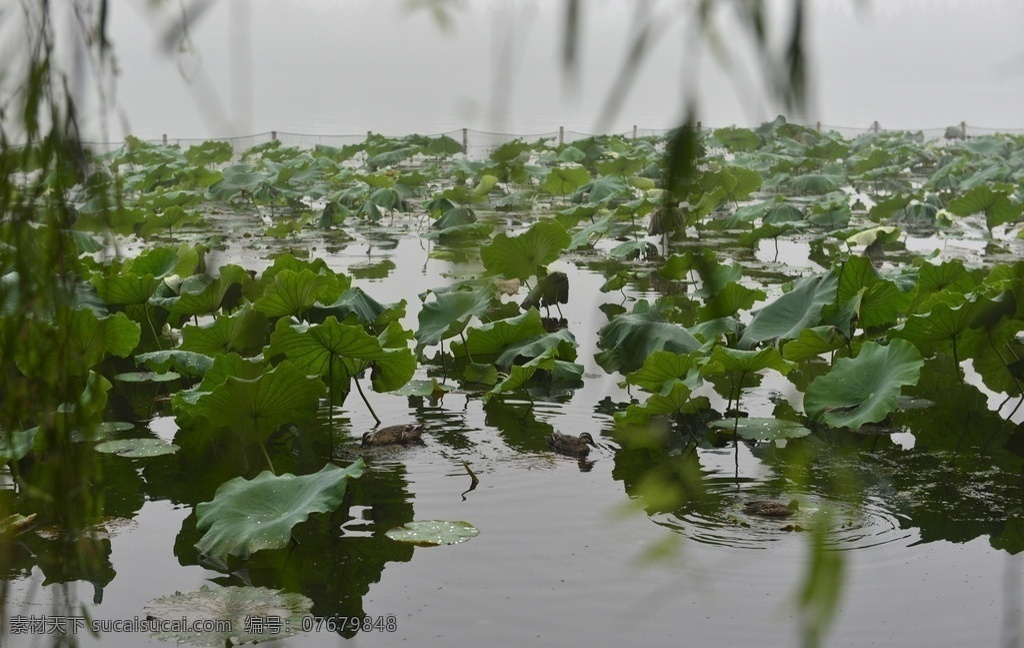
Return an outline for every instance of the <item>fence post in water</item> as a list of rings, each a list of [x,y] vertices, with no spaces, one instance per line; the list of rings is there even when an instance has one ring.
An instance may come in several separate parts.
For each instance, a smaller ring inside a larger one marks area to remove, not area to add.
[[[468,153],[468,128],[462,128],[462,144],[464,151],[464,153]]]
[[[271,133],[271,141],[277,141],[277,132],[276,130],[272,130]]]
[[[816,123],[816,130],[817,132],[821,132],[821,123],[822,122],[818,121]]]
[[[967,130],[966,123],[965,121],[961,121],[960,126],[961,134],[961,138],[965,140],[967,139]]]
[[[563,126],[559,126],[559,133],[558,140],[559,146],[562,146],[564,142],[564,128]]]
[[[880,127],[878,120],[874,121],[871,127],[871,131],[876,134],[880,131]]]
[[[637,126],[633,124],[632,133],[632,138],[633,140],[637,139]]]
[[[168,142],[167,134],[166,133],[162,135],[162,139],[163,145],[164,146],[166,147]]]

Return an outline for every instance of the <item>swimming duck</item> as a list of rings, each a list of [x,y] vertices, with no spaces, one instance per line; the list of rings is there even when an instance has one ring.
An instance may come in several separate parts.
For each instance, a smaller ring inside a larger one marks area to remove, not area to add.
[[[793,500],[787,504],[777,501],[763,500],[747,502],[743,510],[745,514],[763,517],[788,517],[794,515],[799,509],[799,501]]]
[[[590,451],[590,446],[597,447],[591,434],[587,432],[580,434],[579,437],[554,432],[548,439],[548,445],[557,452],[568,455],[580,457],[585,457]]]
[[[380,429],[367,432],[362,436],[362,445],[365,447],[399,444],[422,443],[421,435],[423,431],[423,426],[415,424],[404,424],[385,427]]]

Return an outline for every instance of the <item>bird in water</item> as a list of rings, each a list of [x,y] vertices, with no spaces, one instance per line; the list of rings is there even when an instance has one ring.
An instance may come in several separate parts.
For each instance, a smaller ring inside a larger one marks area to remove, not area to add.
[[[749,501],[745,506],[743,510],[745,514],[763,517],[789,517],[795,514],[799,509],[799,501],[793,500],[787,504],[777,501],[767,500]]]
[[[362,436],[362,446],[370,447],[400,444],[422,443],[421,437],[424,426],[415,424],[404,424],[390,426],[367,432]]]
[[[579,457],[584,457],[590,452],[590,446],[598,447],[597,446],[591,434],[587,432],[582,433],[578,437],[554,432],[548,439],[548,445],[557,452],[568,455]]]

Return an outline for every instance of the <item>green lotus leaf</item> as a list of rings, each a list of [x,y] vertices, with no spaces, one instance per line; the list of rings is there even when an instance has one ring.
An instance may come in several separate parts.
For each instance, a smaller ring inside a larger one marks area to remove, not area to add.
[[[56,384],[68,375],[83,376],[110,355],[128,357],[138,344],[141,336],[141,327],[122,312],[100,318],[90,309],[63,309],[55,322],[29,321],[26,325],[26,332],[15,347],[14,360],[19,370],[27,376],[42,379],[51,384]],[[63,366],[53,362],[51,353],[59,339],[66,344],[70,354]]]
[[[310,419],[316,412],[320,396],[325,392],[324,384],[317,378],[308,376],[299,370],[290,361],[285,361],[273,369],[265,372],[256,378],[238,378],[232,375],[196,400],[193,414],[205,418],[212,426],[229,428],[247,440],[263,442],[282,425],[288,423],[302,424]],[[204,377],[204,383],[209,379],[216,366]]]
[[[484,357],[496,357],[510,345],[535,336],[545,335],[545,330],[539,313],[534,307],[520,315],[484,324],[478,327],[470,328],[466,336],[466,343],[452,342],[451,352],[457,357],[468,355],[477,359]]]
[[[825,194],[840,190],[844,182],[844,178],[838,175],[815,173],[810,173],[791,177],[787,184],[794,191],[805,194]]]
[[[722,371],[733,373],[749,374],[768,369],[772,369],[784,375],[795,367],[795,363],[785,360],[774,346],[758,350],[738,350],[716,345],[705,368],[705,373],[715,373]]]
[[[890,337],[906,339],[923,348],[929,348],[940,342],[950,341],[955,343],[958,336],[971,328],[984,327],[991,319],[993,323],[1005,315],[1013,313],[1017,303],[1011,292],[1006,291],[994,297],[974,296],[965,300],[962,295],[944,293],[944,300],[935,302],[928,313],[911,315],[901,326],[890,332]]]
[[[481,259],[489,273],[504,275],[507,278],[517,278],[523,280],[540,273],[541,269],[556,259],[571,241],[571,237],[562,225],[554,220],[541,220],[533,224],[526,232],[512,238],[503,233],[497,234],[491,243],[481,248]]]
[[[406,302],[402,300],[396,304],[382,305],[358,287],[352,287],[347,290],[331,304],[325,305],[316,305],[309,309],[307,313],[309,321],[313,323],[321,323],[328,317],[333,316],[340,322],[351,316],[364,326],[379,331],[392,322],[398,321],[405,316]]]
[[[850,245],[860,245],[871,246],[871,245],[892,243],[898,240],[902,232],[898,227],[892,226],[878,226],[860,231],[847,237],[846,240]]]
[[[33,427],[23,430],[8,430],[0,431],[0,461],[5,463],[13,461],[19,461],[25,457],[33,450],[35,443],[35,438],[38,431],[38,427]]]
[[[806,389],[803,406],[811,420],[825,423],[832,427],[848,427],[855,430],[866,424],[882,421],[897,407],[902,386],[914,385],[918,382],[923,361],[920,353],[914,345],[904,340],[897,339],[884,346],[871,342],[864,343],[856,357],[839,359],[828,373],[815,379]]]
[[[652,417],[659,416],[693,413],[704,407],[702,399],[691,399],[692,388],[681,380],[675,380],[665,385],[661,392],[650,395],[643,404],[630,404],[624,412],[617,412],[614,417],[617,424],[629,426],[634,425],[646,425]]]
[[[158,286],[162,283],[161,279],[149,274],[140,276],[135,274],[123,272],[119,274],[103,275],[94,275],[89,281],[96,289],[97,293],[104,302],[109,305],[116,305],[139,304],[146,302],[153,294]]]
[[[214,363],[213,358],[204,354],[178,350],[169,350],[144,353],[135,356],[136,362],[157,371],[163,372],[172,369],[181,374],[194,377],[202,377]]]
[[[453,386],[437,382],[437,378],[432,378],[428,380],[411,380],[402,387],[394,391],[395,395],[438,398],[455,389]]]
[[[182,329],[182,343],[178,349],[212,356],[233,351],[244,354],[258,352],[264,344],[269,327],[267,316],[247,305],[229,315],[222,315],[215,318],[213,322],[199,326],[185,325]]]
[[[206,534],[195,545],[203,555],[224,561],[229,554],[245,559],[258,550],[282,548],[290,542],[292,528],[307,519],[311,513],[331,513],[342,503],[349,479],[361,476],[364,465],[361,458],[344,469],[329,463],[316,473],[303,476],[288,474],[277,476],[266,470],[252,480],[236,478],[224,483],[218,488],[212,501],[196,505],[197,530]]]
[[[618,316],[599,330],[599,346],[604,350],[595,355],[595,360],[608,373],[618,371],[624,374],[635,371],[641,367],[644,360],[654,352],[662,350],[677,353],[687,353],[700,349],[701,343],[684,327],[664,320],[659,309],[652,308],[646,301],[642,300],[635,305],[633,312]]]
[[[762,143],[759,135],[750,129],[739,127],[732,126],[716,129],[712,135],[712,138],[724,147],[734,152],[747,152],[752,151],[760,147]]]
[[[549,172],[541,185],[541,189],[554,195],[565,196],[571,193],[591,180],[590,172],[584,167],[577,165],[553,167]]]
[[[682,381],[691,389],[695,389],[701,384],[700,369],[704,361],[703,357],[695,353],[682,354],[665,351],[656,351],[646,358],[641,368],[627,375],[626,383],[637,386],[646,391],[653,393],[665,393],[673,387],[676,381]]]
[[[749,288],[734,281],[729,281],[707,298],[704,306],[698,308],[697,313],[699,320],[706,321],[731,316],[742,310],[749,310],[756,301],[765,299],[766,295],[763,291]]]
[[[123,382],[133,383],[150,382],[158,383],[165,382],[170,382],[178,379],[182,376],[175,372],[163,372],[159,373],[149,371],[141,372],[123,372],[115,375],[113,379]]]
[[[708,427],[731,431],[735,428],[737,434],[742,438],[755,441],[768,441],[780,439],[788,439],[804,437],[810,434],[810,430],[796,422],[784,419],[768,418],[738,418],[734,420],[720,420],[708,422]]]
[[[424,302],[418,316],[419,327],[415,334],[416,342],[423,345],[431,345],[458,334],[466,327],[470,318],[474,316],[479,317],[486,313],[490,307],[495,294],[493,286],[480,285],[457,290],[443,292],[429,291],[420,296]],[[425,301],[428,294],[435,294],[434,301]]]
[[[255,170],[251,164],[241,163],[224,168],[222,172],[222,179],[210,186],[207,191],[209,196],[216,200],[227,201],[242,195],[250,195],[258,191],[260,185],[268,180],[269,174],[265,172]]]
[[[178,446],[157,438],[135,438],[133,439],[123,439],[111,440],[100,443],[95,446],[96,451],[107,454],[115,454],[119,456],[130,458],[146,458],[173,454],[180,450]]]
[[[413,376],[416,366],[415,357],[405,345],[405,339],[397,335],[395,348],[389,348],[384,334],[379,338],[366,333],[362,326],[341,324],[332,315],[319,325],[291,324],[283,319],[279,321],[272,335],[267,353],[271,355],[284,355],[305,373],[317,375],[335,382],[330,386],[332,396],[336,402],[350,389],[350,380],[369,366],[373,366],[372,383],[375,390],[381,392],[394,390],[406,384]]]
[[[797,338],[783,343],[782,356],[787,360],[798,362],[813,357],[836,350],[845,344],[845,339],[834,326],[821,326],[802,329]]]
[[[149,300],[154,304],[160,306],[173,313],[189,316],[212,313],[221,307],[230,291],[235,287],[244,287],[253,281],[246,270],[234,264],[228,264],[221,267],[219,277],[213,277],[206,275],[194,275],[187,278],[180,284],[178,297],[154,297]]]
[[[602,204],[614,205],[633,196],[630,186],[621,175],[603,175],[580,186],[576,193],[582,200],[584,192],[589,205]]]
[[[299,316],[318,302],[327,304],[335,301],[349,288],[351,281],[348,277],[330,272],[315,272],[307,267],[301,270],[284,269],[274,274],[273,281],[253,304],[256,309],[271,318],[291,316]]]
[[[459,142],[447,135],[441,135],[437,137],[431,138],[426,147],[426,151],[432,155],[443,156],[449,156],[464,152],[464,147]]]
[[[990,231],[997,225],[1014,222],[1021,216],[1024,204],[1012,201],[1008,193],[994,190],[986,184],[979,184],[949,202],[946,207],[949,212],[961,216],[967,216],[977,213],[985,214],[987,227]]]
[[[750,348],[759,343],[773,339],[789,339],[796,338],[804,328],[815,326],[820,322],[822,308],[836,297],[837,278],[835,273],[831,272],[826,274],[807,276],[797,281],[791,290],[755,312],[751,321],[744,330],[738,344],[742,348]]]
[[[468,225],[476,223],[477,219],[474,211],[467,207],[453,207],[448,209],[433,223],[432,228],[442,230],[447,230],[456,227]]]
[[[414,521],[387,531],[385,535],[393,540],[420,546],[434,546],[458,544],[479,535],[479,530],[467,522],[459,521],[449,521],[427,520],[425,521]]]
[[[842,305],[852,300],[857,300],[852,311],[859,316],[859,325],[865,329],[877,326],[895,323],[906,312],[912,296],[903,292],[892,282],[881,278],[866,257],[851,257],[842,265],[838,290],[838,303]]]
[[[528,338],[517,340],[506,345],[496,359],[495,364],[500,368],[509,368],[517,359],[524,358],[532,359],[549,355],[553,358],[572,361],[576,358],[577,341],[571,332],[567,329],[561,329],[553,333],[532,336]]]

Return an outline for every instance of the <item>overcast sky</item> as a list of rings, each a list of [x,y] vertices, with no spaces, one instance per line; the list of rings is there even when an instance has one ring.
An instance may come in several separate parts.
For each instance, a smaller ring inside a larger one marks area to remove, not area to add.
[[[780,110],[760,93],[760,76],[728,11],[720,11],[718,37],[732,64],[724,70],[706,46],[697,57],[692,28],[683,18],[682,0],[652,0],[648,7],[663,30],[629,86],[620,110],[612,119],[602,112],[625,57],[639,0],[584,0],[580,68],[574,93],[566,83],[559,61],[563,38],[563,3],[558,0],[461,0],[451,15],[451,28],[442,29],[429,10],[410,10],[403,0],[219,0],[194,23],[183,46],[169,53],[158,45],[181,4],[135,1],[111,3],[109,30],[118,60],[117,111],[107,122],[106,139],[118,140],[127,131],[144,138],[233,136],[273,130],[314,134],[437,133],[465,128],[529,134],[554,131],[559,126],[582,132],[672,127],[680,118],[686,85],[696,85],[701,118],[707,125],[754,124],[773,117]],[[969,125],[1005,129],[1024,128],[1024,2],[976,0],[810,0],[808,13],[812,95],[803,122],[864,129],[876,120],[888,128],[943,128],[965,120]],[[84,125],[89,138],[103,138],[102,123],[92,110]],[[788,0],[768,2],[782,16],[789,6]]]

